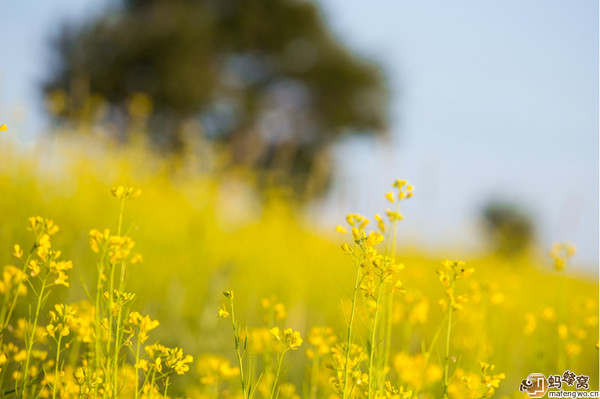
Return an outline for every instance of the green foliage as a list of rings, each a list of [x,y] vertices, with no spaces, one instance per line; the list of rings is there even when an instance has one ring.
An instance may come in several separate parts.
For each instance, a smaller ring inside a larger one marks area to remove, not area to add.
[[[387,122],[387,95],[382,75],[377,67],[345,49],[327,29],[316,5],[311,2],[287,0],[212,0],[190,1],[126,0],[119,10],[112,11],[96,21],[78,28],[65,26],[55,43],[58,65],[44,86],[44,91],[51,97],[63,93],[62,105],[51,108],[59,120],[95,122],[108,120],[119,127],[117,135],[124,136],[127,125],[138,120],[140,116],[147,117],[154,142],[167,149],[182,149],[190,119],[199,122],[203,135],[228,144],[233,162],[276,172],[275,179],[291,181],[301,193],[308,188],[318,193],[327,185],[327,146],[342,133],[382,132]],[[316,181],[309,182],[308,177],[317,168],[324,175]],[[141,92],[151,100],[145,106],[134,99]]]

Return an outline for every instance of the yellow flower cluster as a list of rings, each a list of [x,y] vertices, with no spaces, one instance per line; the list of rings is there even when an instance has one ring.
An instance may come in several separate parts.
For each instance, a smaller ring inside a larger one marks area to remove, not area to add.
[[[333,359],[333,363],[331,366],[334,372],[334,376],[330,377],[329,382],[338,394],[342,394],[345,386],[345,381],[346,369],[353,386],[354,385],[361,385],[368,381],[368,375],[362,372],[361,366],[368,356],[360,345],[354,344],[353,343],[348,352],[345,343],[335,345],[331,349]],[[347,359],[347,353],[348,355],[348,362]]]
[[[297,350],[301,345],[303,341],[299,332],[289,328],[282,330],[278,327],[271,328],[269,331],[276,341],[282,344],[281,351],[284,352],[289,349],[293,350]]]
[[[11,265],[8,265],[4,267],[2,275],[2,280],[0,280],[0,294],[10,295],[13,291],[15,296],[22,296],[27,294],[27,287],[21,283],[27,277],[21,270],[16,267]]]
[[[143,360],[140,361],[140,368],[146,371],[150,368],[155,370],[162,375],[168,375],[174,372],[180,376],[189,370],[189,363],[193,362],[193,358],[190,354],[184,356],[182,348],[169,348],[159,344],[154,344],[145,347],[144,349],[150,359],[149,361]]]
[[[63,304],[55,304],[55,310],[49,312],[50,318],[49,323],[46,328],[48,335],[55,339],[59,336],[68,336],[73,328],[76,328],[79,324],[79,319],[75,317],[75,310],[71,306]]]
[[[205,354],[199,357],[197,363],[198,364],[197,368],[200,378],[200,383],[204,385],[212,385],[219,382],[231,379],[238,376],[240,373],[239,367],[232,367],[230,362],[224,357],[219,355]]]
[[[495,391],[499,386],[500,382],[506,378],[505,373],[493,374],[493,375],[489,373],[496,367],[484,362],[480,362],[481,371],[481,375],[478,376],[473,373],[468,374],[461,370],[458,372],[461,380],[469,393],[469,396],[482,399],[486,398],[490,398],[494,395]],[[458,391],[459,387],[454,387],[454,390]]]
[[[576,251],[576,247],[571,244],[567,242],[561,243],[554,243],[549,253],[549,255],[553,261],[555,269],[558,271],[562,271],[567,265],[571,258],[575,255]]]
[[[132,187],[116,186],[111,189],[111,193],[115,198],[123,200],[126,199],[130,199],[139,197],[142,193],[142,190],[138,188]]]
[[[111,235],[109,229],[106,229],[102,232],[94,229],[90,231],[90,246],[93,251],[107,257],[111,264],[115,264],[126,261],[131,254],[131,251],[135,245],[135,243],[131,238],[127,236]],[[130,260],[130,262],[135,264],[141,259],[138,255],[134,255]]]
[[[337,341],[337,337],[331,327],[320,326],[318,327],[312,327],[308,334],[307,339],[309,344],[314,347],[307,349],[306,353],[308,358],[312,359],[316,355],[322,356],[330,353],[332,349],[333,345],[335,345]]]
[[[421,353],[410,355],[405,352],[398,352],[393,359],[393,366],[396,373],[401,380],[416,391],[420,391],[425,387],[427,387],[434,383],[440,381],[443,375],[443,369],[437,364],[433,363],[429,363],[427,357]]]
[[[474,272],[474,268],[466,268],[466,262],[445,260],[441,263],[443,267],[437,270],[440,281],[445,288],[446,286],[446,295],[449,301],[441,300],[440,305],[445,309],[448,305],[453,309],[457,310],[462,309],[463,305],[467,302],[467,294],[459,295],[455,295],[455,283],[460,280],[466,279]]]
[[[68,272],[73,266],[71,261],[62,260],[60,251],[52,249],[52,236],[60,230],[53,221],[40,217],[29,218],[28,229],[33,233],[34,243],[28,253],[19,244],[13,245],[13,256],[23,264],[22,270],[10,265],[4,268],[0,283],[0,292],[4,297],[0,307],[0,379],[5,387],[4,379],[8,376],[13,379],[17,397],[66,398],[129,397],[142,398],[152,395],[165,397],[172,375],[182,375],[189,370],[193,357],[185,354],[181,348],[170,348],[157,344],[143,346],[149,339],[149,332],[159,326],[159,322],[130,309],[135,294],[126,292],[126,266],[141,261],[141,256],[132,254],[134,243],[130,237],[121,235],[123,212],[123,201],[117,234],[111,234],[109,230],[91,230],[90,235],[90,248],[100,256],[97,264],[98,276],[95,295],[85,291],[97,300],[94,304],[86,301],[74,304],[55,304],[49,314],[48,321],[42,328],[39,324],[52,287],[58,285],[69,286]],[[29,318],[16,320],[16,325],[10,325],[18,296],[24,296],[30,292],[35,295]],[[122,201],[138,196],[142,191],[132,188],[116,187],[111,193]],[[124,351],[127,347],[135,356],[135,363],[130,365]]]
[[[128,321],[130,326],[132,330],[131,332],[137,336],[140,343],[145,343],[148,338],[148,333],[152,330],[158,327],[160,323],[156,320],[152,320],[148,315],[144,316],[137,312],[130,312]]]
[[[403,387],[397,388],[393,386],[390,381],[385,381],[384,388],[383,392],[377,391],[374,396],[375,399],[410,399],[414,396],[412,391],[405,391]]]
[[[75,379],[76,383],[79,387],[79,395],[85,398],[90,397],[94,397],[96,393],[100,395],[104,394],[104,390],[102,388],[103,379],[101,373],[95,372],[90,371],[87,366],[77,368],[73,375]]]
[[[285,319],[287,315],[285,307],[283,303],[277,301],[275,296],[268,298],[263,298],[261,301],[261,305],[265,313],[263,317],[263,321],[268,325],[272,325],[274,321],[279,321]]]

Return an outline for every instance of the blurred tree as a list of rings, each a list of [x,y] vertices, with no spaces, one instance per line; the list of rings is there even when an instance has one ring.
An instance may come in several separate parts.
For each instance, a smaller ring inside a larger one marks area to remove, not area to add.
[[[517,206],[507,203],[493,202],[484,208],[482,215],[485,226],[488,233],[488,238],[491,245],[497,253],[503,256],[510,257],[522,254],[531,247],[535,238],[535,231],[533,222],[529,216],[521,209]]]
[[[319,192],[325,187],[329,177],[328,146],[339,135],[349,133],[382,133],[386,126],[388,96],[383,77],[378,67],[347,51],[328,31],[314,2],[301,0],[125,0],[120,8],[83,27],[64,26],[55,43],[57,65],[43,88],[49,97],[65,93],[66,100],[54,107],[53,113],[60,120],[75,121],[89,114],[90,99],[104,99],[109,105],[105,118],[123,127],[135,116],[147,116],[153,141],[168,150],[181,150],[184,145],[185,122],[192,120],[199,122],[204,136],[226,143],[233,162],[268,171],[302,191]]]

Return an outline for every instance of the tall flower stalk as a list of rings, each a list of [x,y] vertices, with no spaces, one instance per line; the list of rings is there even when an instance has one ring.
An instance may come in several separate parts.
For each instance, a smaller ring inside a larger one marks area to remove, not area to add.
[[[442,268],[438,269],[437,273],[442,284],[446,289],[445,293],[447,298],[446,300],[441,300],[440,303],[447,313],[447,324],[445,346],[443,385],[443,395],[444,399],[448,399],[449,376],[449,372],[451,340],[452,320],[453,311],[462,309],[467,300],[467,295],[457,295],[455,289],[457,281],[462,280],[470,276],[474,272],[474,268],[465,268],[466,262],[445,260],[442,263]]]

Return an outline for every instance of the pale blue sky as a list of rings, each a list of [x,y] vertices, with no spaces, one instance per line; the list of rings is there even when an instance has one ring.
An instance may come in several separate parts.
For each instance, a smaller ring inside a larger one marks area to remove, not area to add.
[[[338,181],[323,208],[330,213],[325,223],[334,223],[350,210],[371,214],[385,205],[380,196],[395,177],[409,178],[417,188],[416,197],[407,206],[404,237],[433,247],[477,248],[479,240],[475,223],[480,206],[491,198],[515,201],[531,211],[541,229],[540,245],[548,247],[552,241],[569,239],[580,248],[579,259],[593,266],[598,264],[598,1],[515,0],[479,1],[327,0],[320,3],[335,34],[355,50],[381,62],[388,77],[393,96],[391,110],[391,139],[383,143],[349,140],[341,144],[335,154],[340,164]],[[0,120],[11,122],[14,106],[25,105],[28,113],[18,127],[26,140],[44,128],[38,85],[48,67],[48,35],[65,19],[76,20],[105,8],[107,0],[25,0],[4,5],[0,41]]]

